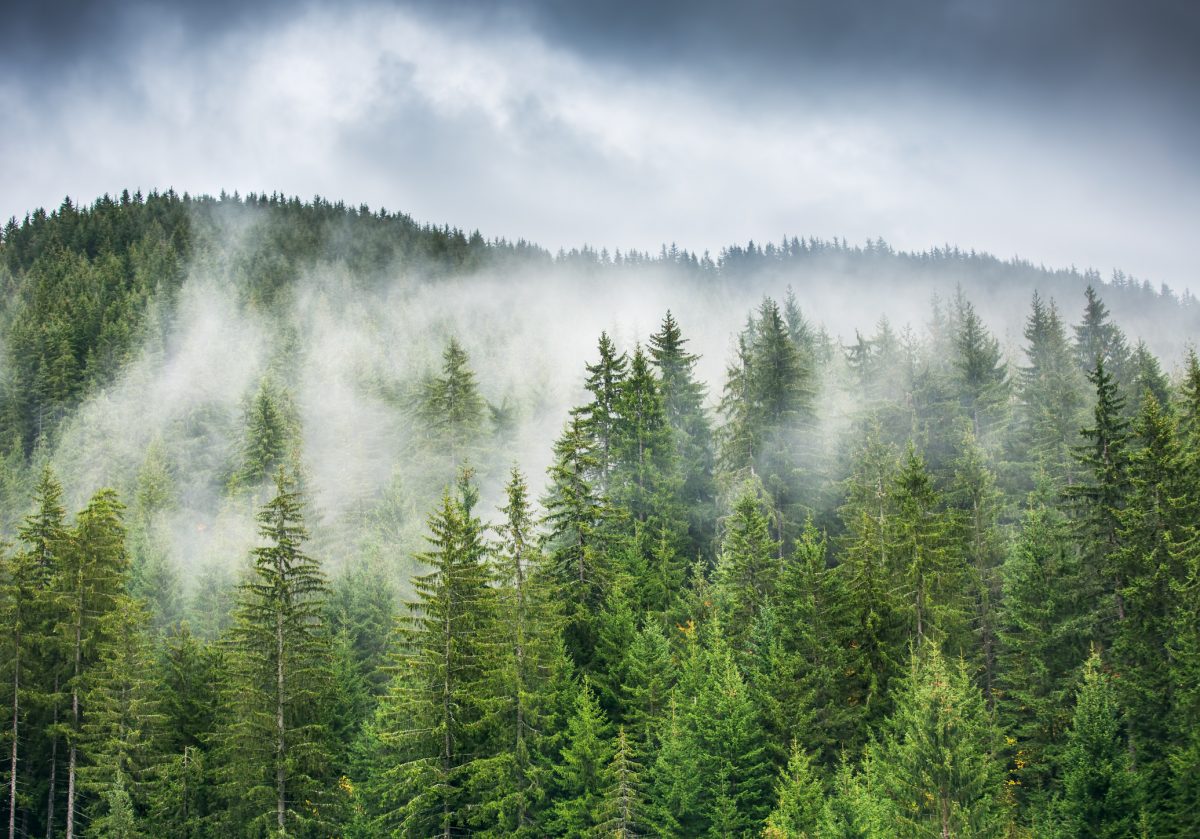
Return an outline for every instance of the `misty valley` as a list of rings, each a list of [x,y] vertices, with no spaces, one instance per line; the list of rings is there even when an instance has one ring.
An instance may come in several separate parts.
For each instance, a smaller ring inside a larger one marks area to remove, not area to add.
[[[558,250],[419,223],[403,213],[269,194],[194,196],[167,191],[70,202],[9,222],[0,236],[0,691],[4,828],[14,837],[772,837],[1200,837],[1200,357],[1200,306],[1192,295],[1117,272],[1052,268],[948,245],[912,253],[883,242],[786,238],[697,254],[669,243],[658,251]]]

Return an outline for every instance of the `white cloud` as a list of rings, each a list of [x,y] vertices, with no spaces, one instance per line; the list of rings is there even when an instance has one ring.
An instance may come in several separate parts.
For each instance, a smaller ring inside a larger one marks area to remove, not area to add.
[[[794,95],[763,94],[744,78],[712,90],[680,76],[640,76],[554,48],[517,24],[487,31],[463,21],[436,21],[396,9],[368,6],[342,15],[318,7],[267,30],[233,32],[199,50],[182,31],[165,29],[128,53],[129,74],[80,75],[37,103],[11,85],[0,90],[4,120],[0,213],[20,215],[35,205],[55,205],[65,193],[82,200],[131,186],[200,190],[277,190],[403,209],[422,219],[539,241],[551,247],[583,243],[652,248],[667,240],[698,249],[792,233],[887,238],[899,246],[919,248],[944,241],[1055,263],[1122,267],[1182,286],[1191,276],[1184,248],[1197,207],[1196,173],[1172,171],[1168,161],[1135,158],[1149,147],[1087,146],[1091,131],[1044,114],[1035,129],[992,103],[969,104],[920,90],[886,103],[842,90],[828,79],[797,79]]]

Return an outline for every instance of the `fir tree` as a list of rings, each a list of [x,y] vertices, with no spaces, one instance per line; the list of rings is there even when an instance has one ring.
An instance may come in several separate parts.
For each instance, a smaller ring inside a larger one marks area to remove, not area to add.
[[[1002,836],[1006,825],[1001,799],[1002,769],[996,758],[997,739],[980,694],[971,684],[964,667],[950,668],[935,645],[927,642],[914,657],[907,683],[899,695],[895,713],[889,722],[885,739],[878,745],[875,769],[892,808],[895,837],[945,836]]]
[[[659,332],[650,337],[648,350],[651,362],[657,370],[666,420],[673,433],[675,450],[682,478],[679,496],[689,520],[690,549],[687,556],[711,555],[715,529],[715,488],[713,480],[714,456],[711,425],[704,407],[707,395],[705,387],[695,378],[695,366],[700,357],[687,351],[685,346],[688,342],[672,314],[668,311],[662,321]]]
[[[1102,668],[1098,654],[1093,652],[1086,664],[1063,757],[1062,794],[1055,807],[1057,835],[1064,837],[1131,838],[1138,835],[1137,803],[1135,782],[1123,736],[1120,715],[1109,677]]]
[[[566,837],[585,837],[593,834],[603,819],[603,784],[606,768],[613,756],[613,748],[608,732],[608,723],[594,693],[585,681],[578,690],[574,713],[568,723],[566,744],[554,771],[557,796],[551,826],[554,835]]]
[[[318,561],[303,552],[308,535],[303,523],[303,503],[292,478],[280,468],[275,477],[275,496],[258,512],[259,532],[264,544],[252,551],[253,568],[249,579],[239,587],[234,622],[229,634],[228,671],[224,702],[230,716],[222,735],[222,771],[228,805],[227,816],[236,825],[251,826],[277,837],[319,827],[327,817],[324,807],[330,771],[327,708],[330,674],[329,648],[322,615],[327,585]]]
[[[479,434],[483,424],[485,403],[479,393],[474,374],[470,368],[468,356],[456,339],[451,338],[443,353],[443,365],[440,375],[431,377],[424,383],[417,412],[435,439],[443,441],[451,447],[452,454],[459,452]]]
[[[430,549],[419,557],[431,570],[413,580],[416,597],[409,605],[410,615],[402,619],[392,685],[381,707],[381,735],[389,750],[385,756],[388,763],[378,781],[386,787],[382,790],[383,823],[389,830],[408,836],[451,835],[466,828],[472,760],[486,757],[480,751],[490,704],[484,682],[494,647],[484,635],[494,624],[494,597],[480,521],[473,515],[474,489],[464,482],[460,486],[460,498],[445,494],[440,508],[428,518]]]
[[[767,820],[767,825],[763,835],[769,839],[813,839],[820,835],[819,827],[824,805],[824,792],[809,755],[793,743],[792,751],[785,769],[781,771],[775,785],[775,806]]]

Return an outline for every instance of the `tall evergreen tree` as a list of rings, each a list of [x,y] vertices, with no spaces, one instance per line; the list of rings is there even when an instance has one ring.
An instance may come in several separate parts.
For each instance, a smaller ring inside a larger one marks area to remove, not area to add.
[[[1063,757],[1062,794],[1055,809],[1057,836],[1076,838],[1115,839],[1139,835],[1136,787],[1122,730],[1121,719],[1110,678],[1103,670],[1097,653],[1093,652],[1086,664]]]
[[[1086,303],[1082,321],[1074,327],[1076,356],[1081,369],[1090,375],[1101,363],[1123,381],[1129,353],[1124,334],[1118,326],[1110,321],[1109,311],[1092,284],[1085,291]]]
[[[65,835],[70,839],[78,832],[78,813],[80,753],[85,709],[84,704],[88,673],[109,638],[110,622],[105,618],[122,604],[128,570],[128,559],[125,548],[125,529],[121,518],[122,506],[112,489],[102,489],[95,494],[85,509],[79,513],[67,548],[59,565],[55,587],[59,642],[69,675],[64,686],[69,697],[69,717],[63,731],[67,746],[67,775]]]
[[[308,534],[303,521],[303,503],[292,477],[280,469],[275,475],[275,493],[258,514],[260,536],[264,544],[252,551],[253,568],[247,581],[239,587],[234,622],[230,631],[224,704],[230,714],[222,734],[222,777],[230,829],[252,829],[276,836],[328,831],[329,750],[327,709],[331,673],[329,647],[322,610],[328,590],[319,562],[303,551]]]
[[[599,360],[594,364],[585,364],[587,375],[584,386],[593,398],[580,411],[583,430],[588,438],[595,461],[595,472],[593,476],[602,492],[607,493],[610,479],[615,463],[615,449],[621,408],[620,404],[622,391],[628,371],[628,359],[625,353],[618,353],[616,346],[606,332],[602,332],[598,344]]]
[[[494,690],[500,704],[496,717],[496,757],[490,762],[479,761],[473,769],[475,786],[483,791],[480,818],[495,835],[518,836],[536,835],[549,791],[549,770],[555,740],[551,732],[559,723],[553,685],[564,677],[564,661],[560,639],[561,615],[551,572],[538,545],[525,477],[514,467],[506,488],[503,518],[497,529],[500,540],[494,555],[497,594],[495,630],[501,640],[491,678],[499,681]]]
[[[488,756],[481,752],[492,707],[485,682],[495,645],[484,634],[494,626],[495,597],[480,520],[473,514],[474,488],[463,481],[457,498],[445,493],[440,508],[428,518],[430,549],[419,557],[431,570],[413,580],[416,599],[409,604],[410,614],[402,620],[392,685],[381,707],[381,735],[388,746],[386,767],[379,778],[383,828],[405,836],[453,835],[467,829],[471,789],[472,761]]]
[[[595,695],[585,681],[578,690],[574,713],[568,722],[567,741],[555,770],[556,789],[558,797],[550,825],[554,835],[566,837],[584,837],[592,835],[605,819],[603,787],[606,769],[613,755],[613,749],[608,730],[608,723]]]
[[[456,455],[479,434],[482,429],[486,404],[478,390],[475,376],[469,365],[469,358],[456,339],[451,337],[444,351],[441,374],[428,378],[423,385],[418,408],[419,415],[434,438],[450,445],[452,454]]]
[[[1002,766],[996,758],[997,738],[981,695],[970,682],[964,666],[949,667],[935,644],[925,642],[914,656],[911,670],[884,739],[878,746],[875,767],[886,797],[891,801],[895,837],[956,836],[1003,836],[1007,822],[1002,804]]]
[[[688,341],[669,310],[662,320],[659,331],[650,337],[648,351],[652,363],[657,370],[666,420],[673,433],[675,450],[682,478],[679,496],[689,520],[690,558],[700,554],[712,556],[715,533],[715,503],[716,493],[713,476],[715,458],[710,421],[705,410],[706,388],[696,379],[695,366],[700,357],[686,350]]]

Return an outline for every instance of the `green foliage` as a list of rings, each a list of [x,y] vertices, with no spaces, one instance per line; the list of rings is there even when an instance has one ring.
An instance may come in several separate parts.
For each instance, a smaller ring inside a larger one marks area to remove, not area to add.
[[[881,743],[874,747],[876,758],[872,768],[883,796],[890,802],[896,837],[951,836],[1002,836],[1007,825],[1002,796],[1003,771],[996,755],[998,739],[978,690],[971,683],[964,664],[954,668],[948,665],[935,644],[925,642],[914,656],[911,669]]]
[[[1139,836],[1138,804],[1136,782],[1122,730],[1121,717],[1109,675],[1103,670],[1098,654],[1093,651],[1084,668],[1082,685],[1079,691],[1063,757],[1062,796],[1055,802],[1056,834],[1063,837],[1094,837],[1102,839]]]
[[[303,552],[308,534],[303,521],[303,501],[296,491],[294,479],[280,469],[275,476],[275,494],[258,515],[263,546],[252,550],[253,572],[239,588],[234,622],[228,634],[227,673],[222,705],[229,710],[220,735],[220,775],[225,792],[225,829],[231,831],[259,830],[281,834],[323,832],[331,816],[328,803],[331,778],[328,707],[331,672],[329,641],[322,616],[328,588],[318,561]]]

